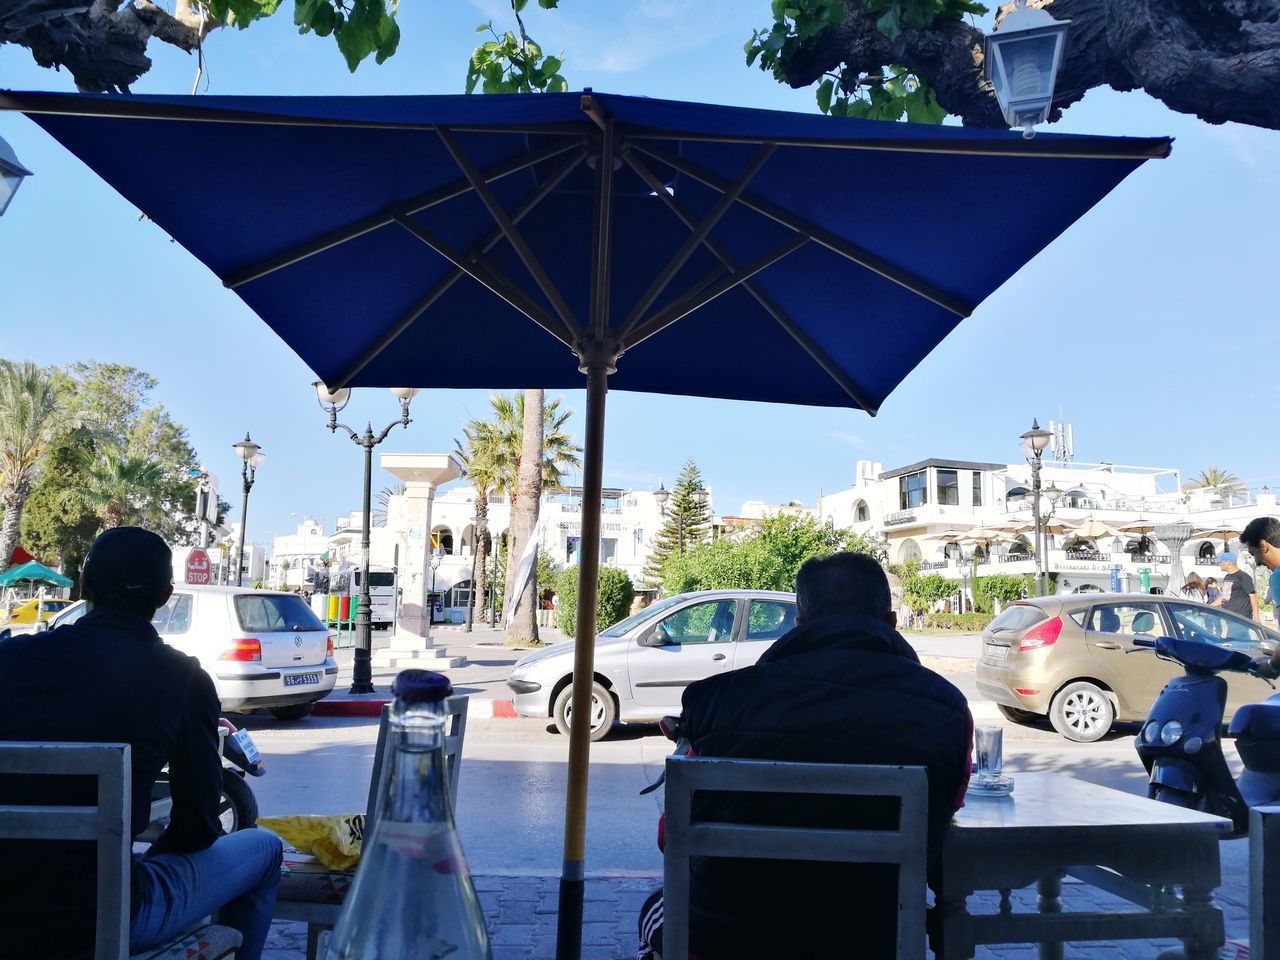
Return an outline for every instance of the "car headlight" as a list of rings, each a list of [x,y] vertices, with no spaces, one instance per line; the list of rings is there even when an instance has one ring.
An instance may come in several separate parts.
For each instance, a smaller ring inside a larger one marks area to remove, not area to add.
[[[1183,725],[1175,719],[1164,724],[1160,731],[1160,738],[1162,743],[1167,746],[1170,746],[1177,742],[1183,736]]]
[[[1142,734],[1142,739],[1149,744],[1154,744],[1159,738],[1159,724],[1155,721],[1151,721],[1145,727]]]

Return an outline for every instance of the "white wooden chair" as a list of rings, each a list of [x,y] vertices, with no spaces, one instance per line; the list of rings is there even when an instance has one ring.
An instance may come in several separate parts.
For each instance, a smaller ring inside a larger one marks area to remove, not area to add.
[[[19,840],[80,840],[97,842],[97,907],[93,960],[177,960],[197,955],[210,960],[232,957],[242,941],[238,931],[206,923],[167,945],[129,954],[131,838],[130,822],[131,768],[129,744],[63,743],[4,743],[0,745],[0,778],[24,775],[94,777],[98,780],[96,806],[0,805],[0,838]]]
[[[744,858],[896,864],[898,868],[897,957],[901,960],[922,960],[925,955],[926,866],[927,856],[927,773],[923,767],[819,764],[674,756],[667,758],[663,909],[663,956],[668,960],[688,958],[690,870],[692,857]],[[723,793],[775,793],[826,796],[873,796],[898,800],[899,814],[897,829],[849,829],[740,824],[693,818],[694,794],[704,791]]]
[[[278,887],[274,918],[307,922],[308,928],[306,960],[317,960],[320,931],[332,928],[339,916],[345,896],[354,877],[355,870],[331,870],[316,862],[296,860],[286,849],[281,881]],[[468,696],[456,694],[446,701],[446,724],[444,748],[451,803],[456,808],[461,759],[466,727]],[[385,755],[389,734],[389,706],[384,706],[380,718],[366,807],[365,836],[371,832],[383,786],[383,781],[389,770]]]

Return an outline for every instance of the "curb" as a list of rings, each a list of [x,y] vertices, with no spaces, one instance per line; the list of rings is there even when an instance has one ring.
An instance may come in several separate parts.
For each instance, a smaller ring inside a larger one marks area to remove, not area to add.
[[[353,699],[329,698],[315,703],[312,712],[313,716],[346,717],[380,717],[383,706],[391,702],[390,698]],[[468,702],[467,719],[519,719],[512,700],[508,699],[472,699]]]

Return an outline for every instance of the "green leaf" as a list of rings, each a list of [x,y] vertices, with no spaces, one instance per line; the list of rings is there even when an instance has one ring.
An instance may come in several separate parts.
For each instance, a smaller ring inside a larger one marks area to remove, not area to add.
[[[879,31],[890,39],[895,39],[901,34],[901,25],[898,7],[892,7],[887,12],[877,19],[876,26]]]
[[[527,3],[527,0],[512,0],[513,11],[518,14],[518,13],[522,12]]]
[[[552,9],[556,8],[558,4],[558,0],[539,0],[539,6],[543,9]]]
[[[476,33],[483,33],[487,31],[492,29],[492,22],[490,22],[477,26],[475,30]]]
[[[327,1],[323,0],[316,9],[311,19],[310,26],[321,37],[328,36],[333,33],[336,23],[336,15],[334,10]]]
[[[562,60],[554,56],[547,56],[544,60],[541,66],[541,71],[544,76],[548,76],[557,73],[562,65]]]
[[[834,90],[834,81],[829,78],[821,83],[818,88],[816,94],[818,106],[822,113],[826,114],[830,113],[831,107],[831,103]]]
[[[568,85],[566,80],[563,76],[555,75],[548,83],[546,88],[547,92],[562,93],[568,91]]]

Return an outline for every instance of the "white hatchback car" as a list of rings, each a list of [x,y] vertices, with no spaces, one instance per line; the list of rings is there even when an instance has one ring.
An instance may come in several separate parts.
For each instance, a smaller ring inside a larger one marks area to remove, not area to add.
[[[167,604],[156,612],[152,623],[165,643],[196,658],[212,678],[224,711],[267,709],[277,718],[294,721],[310,714],[313,704],[333,691],[338,674],[330,634],[302,598],[293,594],[236,587],[193,587],[179,584]],[[86,611],[81,601],[47,622],[49,629],[77,621]]]

